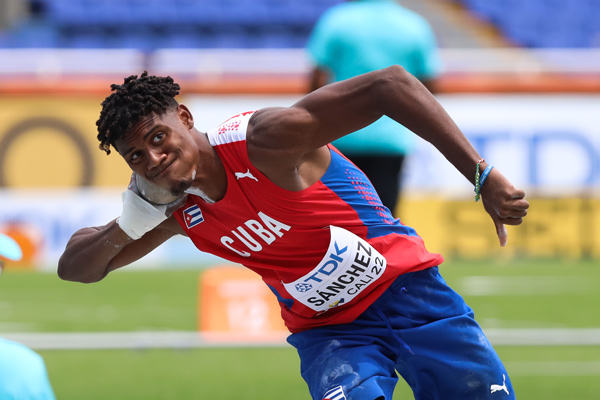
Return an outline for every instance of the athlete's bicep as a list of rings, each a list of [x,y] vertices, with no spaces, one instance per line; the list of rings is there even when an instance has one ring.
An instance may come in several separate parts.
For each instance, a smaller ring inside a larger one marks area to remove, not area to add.
[[[293,105],[292,108],[301,110],[306,113],[304,131],[311,148],[315,149],[360,129],[378,120],[383,114],[379,103],[381,99],[377,97],[378,87],[384,83],[383,79],[385,75],[380,70],[373,73],[361,75],[357,77],[327,85],[309,94]]]

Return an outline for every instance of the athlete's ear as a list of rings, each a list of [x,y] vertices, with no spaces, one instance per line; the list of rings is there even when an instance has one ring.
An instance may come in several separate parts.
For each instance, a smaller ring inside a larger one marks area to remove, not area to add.
[[[192,129],[194,126],[194,122],[193,117],[189,109],[184,105],[179,103],[177,112],[184,124],[188,129]]]

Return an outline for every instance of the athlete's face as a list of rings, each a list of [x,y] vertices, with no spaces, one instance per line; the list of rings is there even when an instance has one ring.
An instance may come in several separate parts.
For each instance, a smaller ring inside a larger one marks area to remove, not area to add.
[[[198,132],[193,129],[193,119],[188,109],[182,105],[175,109],[171,109],[161,115],[152,114],[142,119],[125,135],[116,141],[116,148],[134,172],[159,186],[169,190],[174,194],[179,195],[190,187],[196,174],[199,158],[199,153],[197,136]]]

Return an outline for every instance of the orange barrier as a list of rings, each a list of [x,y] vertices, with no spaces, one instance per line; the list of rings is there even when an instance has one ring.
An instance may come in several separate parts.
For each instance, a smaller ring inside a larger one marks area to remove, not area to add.
[[[443,76],[439,81],[439,93],[596,93],[600,93],[600,74],[569,74],[547,73],[512,73],[480,74],[472,73],[468,74],[455,74]]]
[[[447,74],[440,77],[438,91],[440,93],[600,93],[600,74],[596,73],[569,74],[549,73],[467,73],[463,74]],[[250,75],[220,75],[205,77],[184,77],[172,76],[182,87],[182,94],[302,94],[308,92],[308,76],[302,74],[296,75],[278,75],[252,74]],[[42,94],[61,95],[77,94],[106,97],[110,92],[110,84],[120,82],[124,77],[87,76],[83,77],[58,77],[52,80],[46,80],[39,78],[14,76],[9,78],[0,79],[0,94],[21,94],[38,95]]]
[[[219,266],[210,269],[201,274],[199,282],[199,329],[205,338],[226,341],[238,339],[246,341],[251,340],[263,341],[280,340],[289,334],[280,316],[280,308],[275,296],[257,274],[245,268],[232,266]]]

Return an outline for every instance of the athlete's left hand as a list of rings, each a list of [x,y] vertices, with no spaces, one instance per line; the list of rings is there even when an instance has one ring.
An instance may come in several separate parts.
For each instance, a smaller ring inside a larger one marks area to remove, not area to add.
[[[527,214],[529,203],[525,198],[525,191],[515,188],[510,181],[503,176],[495,167],[490,173],[481,191],[481,197],[486,212],[492,217],[501,246],[505,246],[507,242],[507,231],[505,225],[520,225]]]

